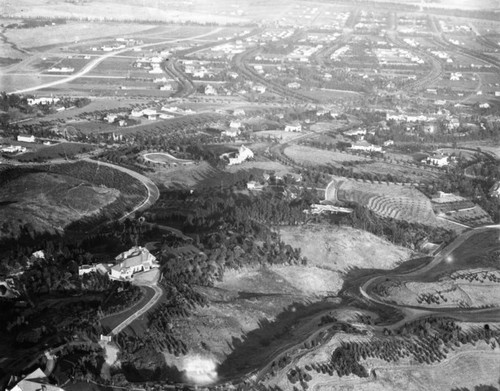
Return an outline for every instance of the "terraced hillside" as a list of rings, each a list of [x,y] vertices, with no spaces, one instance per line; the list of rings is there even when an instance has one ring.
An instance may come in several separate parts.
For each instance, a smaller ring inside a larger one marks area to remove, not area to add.
[[[419,223],[433,226],[436,222],[436,217],[433,211],[431,203],[429,199],[417,189],[412,187],[393,184],[378,184],[338,178],[334,178],[327,188],[325,196],[325,199],[331,201],[352,202],[366,207],[383,217],[388,217],[409,222]]]

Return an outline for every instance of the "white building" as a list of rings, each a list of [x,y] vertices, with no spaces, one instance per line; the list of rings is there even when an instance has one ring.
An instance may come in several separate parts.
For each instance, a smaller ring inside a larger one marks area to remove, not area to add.
[[[369,152],[382,152],[382,147],[375,145],[371,144],[364,140],[361,141],[353,144],[351,148],[351,150],[359,150]]]
[[[2,147],[0,150],[2,152],[11,153],[26,152],[27,148],[23,146],[18,146],[10,145],[6,147]]]
[[[436,166],[441,167],[443,167],[449,165],[449,160],[448,156],[431,156],[433,157],[429,157],[426,159],[425,160],[427,164]]]
[[[348,137],[357,136],[364,136],[367,134],[367,130],[366,129],[358,128],[359,129],[354,129],[344,132],[343,134]]]
[[[287,132],[300,132],[302,131],[302,127],[300,123],[293,123],[295,124],[290,124],[286,125],[284,131]]]
[[[145,248],[138,246],[134,246],[129,250],[118,255],[115,259],[116,263],[110,270],[110,277],[116,279],[131,279],[136,272],[147,271],[155,267],[159,267],[155,257]]]
[[[130,114],[131,117],[137,117],[135,118],[142,117],[144,113],[143,114],[143,110],[135,109],[133,109]]]
[[[229,126],[230,128],[239,129],[242,127],[242,123],[239,121],[231,121]]]
[[[228,165],[232,165],[239,164],[243,163],[246,160],[250,159],[254,157],[254,153],[248,148],[243,145],[239,148],[238,153],[227,153],[222,155],[221,158],[225,158],[229,160]]]
[[[35,141],[35,137],[33,135],[29,136],[18,135],[17,137],[17,141],[23,142],[34,143]]]
[[[222,135],[235,138],[236,137],[241,133],[239,129],[240,128],[229,128],[231,129],[224,130],[222,133]]]
[[[217,95],[217,92],[215,88],[211,85],[207,85],[204,91],[205,95]]]

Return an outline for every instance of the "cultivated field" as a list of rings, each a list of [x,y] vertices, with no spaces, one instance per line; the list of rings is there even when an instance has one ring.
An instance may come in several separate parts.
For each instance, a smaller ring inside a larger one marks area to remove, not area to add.
[[[429,199],[419,191],[413,187],[394,184],[381,184],[358,181],[351,180],[339,177],[335,177],[329,185],[327,189],[326,199],[333,201],[352,202],[366,207],[383,217],[388,217],[401,220],[429,225],[436,225],[436,219]]]

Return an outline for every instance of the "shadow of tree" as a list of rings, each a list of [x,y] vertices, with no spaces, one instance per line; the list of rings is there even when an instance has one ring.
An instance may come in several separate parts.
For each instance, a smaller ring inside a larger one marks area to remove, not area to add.
[[[258,323],[259,327],[247,334],[239,338],[233,337],[229,345],[232,351],[227,357],[225,361],[221,363],[218,369],[218,373],[221,378],[228,379],[232,379],[243,375],[261,367],[271,359],[277,352],[292,346],[298,342],[305,338],[299,335],[294,335],[295,325],[302,320],[308,319],[321,312],[331,310],[338,308],[339,304],[326,301],[319,302],[299,303],[296,302],[287,307],[277,316],[276,320],[260,319]]]

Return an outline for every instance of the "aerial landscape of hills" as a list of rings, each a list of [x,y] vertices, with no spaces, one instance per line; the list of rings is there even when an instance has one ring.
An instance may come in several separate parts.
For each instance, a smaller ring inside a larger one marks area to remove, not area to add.
[[[500,389],[500,8],[499,0],[375,0],[209,1],[5,0],[0,8],[0,390],[28,391],[183,390],[398,390],[491,391]]]

